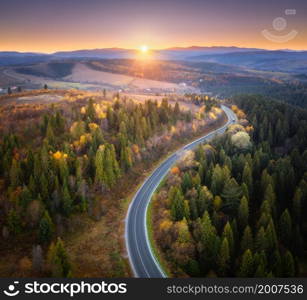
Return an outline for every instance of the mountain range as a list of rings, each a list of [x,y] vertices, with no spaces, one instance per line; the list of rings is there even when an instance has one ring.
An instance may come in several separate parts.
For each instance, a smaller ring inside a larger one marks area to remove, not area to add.
[[[177,60],[207,62],[217,63],[227,65],[234,65],[257,70],[268,71],[305,74],[307,70],[307,51],[279,50],[268,50],[253,48],[227,47],[220,46],[208,47],[190,46],[192,47],[175,47],[159,50],[150,50],[151,57],[158,60]],[[135,59],[140,51],[134,49],[112,48],[105,48],[103,49],[85,49],[70,51],[62,51],[49,54],[30,52],[20,52],[12,51],[0,52],[0,66],[12,65],[31,64],[41,62],[68,59]]]

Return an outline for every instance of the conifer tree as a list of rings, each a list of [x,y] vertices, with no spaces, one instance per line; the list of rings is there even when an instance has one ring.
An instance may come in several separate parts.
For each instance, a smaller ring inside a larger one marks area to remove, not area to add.
[[[208,211],[205,211],[204,215],[201,221],[201,236],[200,236],[203,249],[202,253],[202,257],[204,261],[208,266],[209,267],[213,265],[217,254],[216,243],[217,238],[216,234],[216,230],[214,226],[212,225],[210,217]]]
[[[230,261],[230,254],[229,245],[228,241],[226,237],[224,237],[221,244],[220,250],[218,256],[218,269],[221,276],[226,276],[230,266],[229,267]]]
[[[96,153],[95,160],[95,181],[100,184],[103,184],[104,180],[104,147],[100,146]]]
[[[239,208],[238,213],[238,218],[239,224],[241,229],[245,228],[248,224],[249,212],[248,202],[245,196],[244,195],[241,199]]]
[[[228,221],[224,227],[222,235],[223,238],[227,238],[227,239],[229,246],[229,252],[231,256],[234,254],[234,237],[232,229],[229,222]]]
[[[50,242],[54,233],[54,226],[52,221],[47,210],[45,210],[44,214],[40,222],[39,227],[39,240],[42,244]]]
[[[115,176],[113,168],[113,164],[114,166],[112,155],[109,144],[107,144],[105,149],[104,162],[104,180],[106,184],[109,188],[113,186],[115,182]]]
[[[261,226],[256,235],[255,242],[255,247],[256,251],[259,251],[266,250],[267,245],[266,240],[265,232],[263,227]]]
[[[252,277],[254,274],[254,268],[253,255],[250,249],[247,249],[244,253],[242,257],[241,264],[240,263],[239,274],[237,274],[241,277]]]
[[[279,221],[279,232],[281,240],[286,246],[290,245],[292,238],[292,222],[291,217],[287,208],[282,214]]]
[[[248,226],[246,226],[244,230],[243,235],[241,241],[241,250],[243,253],[248,249],[252,249],[254,248],[253,241],[253,236],[251,230],[252,229]]]
[[[63,186],[62,193],[62,200],[63,210],[65,214],[67,216],[71,214],[72,210],[72,204],[73,202],[69,191],[67,185],[66,181]]]
[[[184,201],[182,193],[179,189],[175,187],[173,198],[171,200],[171,215],[173,220],[175,221],[179,221],[183,219],[185,215],[185,212]]]
[[[11,185],[14,189],[22,183],[22,173],[21,171],[19,162],[15,159],[14,160],[13,158],[12,163],[10,170],[10,179]]]
[[[90,121],[94,121],[96,116],[96,111],[94,106],[94,102],[93,99],[89,99],[88,104],[86,110],[86,114]]]
[[[294,277],[295,275],[295,265],[293,257],[290,251],[287,250],[285,254],[282,258],[283,273],[283,277]]]
[[[51,271],[51,276],[54,277],[72,277],[72,272],[71,268],[72,268],[69,258],[62,241],[60,238],[58,238],[56,244],[52,243],[51,244],[49,248],[47,259],[48,264]]]
[[[243,173],[242,176],[242,182],[246,184],[248,188],[249,193],[249,197],[250,199],[253,193],[253,185],[252,172],[248,163],[246,163],[244,167]]]

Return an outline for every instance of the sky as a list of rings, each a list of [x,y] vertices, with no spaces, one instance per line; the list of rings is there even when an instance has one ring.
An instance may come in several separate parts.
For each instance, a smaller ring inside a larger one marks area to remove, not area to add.
[[[307,0],[174,0],[71,0],[0,0],[0,51],[27,51],[51,53],[58,51],[117,47],[122,48],[138,48],[142,45],[146,45],[151,49],[160,49],[172,47],[203,46],[229,46],[250,47],[270,49],[286,49],[307,50]],[[295,9],[295,14],[285,15],[285,9]],[[263,35],[263,30],[270,34]]]

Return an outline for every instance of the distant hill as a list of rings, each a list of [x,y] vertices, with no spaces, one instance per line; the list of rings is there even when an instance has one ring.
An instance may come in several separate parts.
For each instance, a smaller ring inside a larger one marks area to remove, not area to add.
[[[50,55],[46,54],[38,53],[24,52],[7,51],[3,52],[0,52],[0,66],[14,65],[23,64],[36,63],[46,61],[50,59]]]
[[[104,49],[77,50],[75,51],[63,51],[52,54],[53,57],[62,58],[105,58],[109,59],[118,58],[131,58],[135,55],[136,51],[136,50],[117,48],[106,48]]]
[[[193,61],[217,63],[225,65],[230,65],[252,69],[265,71],[307,74],[307,51],[301,51],[281,50],[271,51],[262,49],[233,47],[225,47],[221,46],[207,47],[192,46],[190,47],[175,47],[159,50],[150,50],[154,59],[161,60],[170,60]],[[84,49],[72,51],[66,51],[56,52],[52,54],[31,53],[9,52],[0,52],[0,66],[29,64],[52,61],[59,61],[69,59],[74,60],[103,59],[135,59],[138,51],[133,49],[111,48],[103,49]]]
[[[263,51],[256,51],[238,52],[219,54],[209,54],[197,56],[192,56],[187,59],[198,61],[202,61],[219,63],[224,64],[241,66],[246,67],[253,69],[266,71],[283,72],[307,73],[307,51],[287,51],[283,50],[273,51],[261,50]]]

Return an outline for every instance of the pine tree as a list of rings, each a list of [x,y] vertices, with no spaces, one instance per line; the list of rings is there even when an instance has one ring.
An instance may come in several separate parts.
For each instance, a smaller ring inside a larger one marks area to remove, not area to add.
[[[86,115],[89,119],[90,121],[94,121],[96,117],[96,111],[94,105],[93,99],[89,99],[88,104],[86,110]]]
[[[295,265],[293,257],[290,251],[287,250],[285,254],[282,258],[283,273],[283,277],[294,277],[295,275]]]
[[[185,194],[188,190],[192,188],[192,180],[191,175],[187,172],[185,172],[183,176],[182,185],[181,183],[183,193]]]
[[[273,187],[271,183],[269,183],[266,188],[265,190],[264,197],[264,201],[266,201],[268,202],[270,206],[271,212],[274,218],[276,217],[276,196]]]
[[[21,222],[20,217],[16,211],[15,209],[11,209],[8,214],[7,218],[7,222],[10,232],[16,234],[20,233],[21,229]]]
[[[45,210],[44,214],[40,222],[39,227],[39,240],[42,244],[50,242],[54,233],[54,226],[52,221],[47,210]]]
[[[248,202],[245,196],[244,195],[241,199],[239,208],[238,213],[238,219],[240,227],[242,230],[248,225],[249,211]]]
[[[72,210],[72,205],[73,201],[72,200],[66,183],[65,182],[62,191],[62,200],[63,210],[65,214],[65,215],[69,216],[71,214]]]
[[[53,146],[55,145],[55,136],[54,132],[53,127],[50,121],[49,120],[46,132],[46,137],[49,144]]]
[[[121,147],[120,156],[120,160],[121,168],[126,171],[130,169],[132,166],[132,162],[131,151],[129,147],[127,146],[125,147]]]
[[[173,197],[171,200],[171,215],[173,220],[175,221],[179,221],[183,219],[185,215],[185,209],[183,196],[181,190],[177,188],[175,188]]]
[[[253,194],[253,185],[252,172],[248,163],[246,163],[244,167],[243,173],[242,176],[242,182],[246,184],[248,188],[249,193],[249,197],[250,199]]]
[[[271,263],[271,268],[275,277],[281,277],[282,275],[282,262],[280,254],[278,249],[276,249],[273,253]]]
[[[294,217],[298,224],[299,222],[300,224],[301,214],[301,209],[302,205],[301,204],[303,196],[303,194],[301,188],[297,188],[294,195],[292,202],[293,217]]]
[[[95,160],[95,171],[96,169],[95,178],[95,182],[100,183],[98,184],[103,184],[104,180],[104,147],[100,146],[96,153]]]
[[[229,245],[228,241],[226,237],[224,237],[222,242],[218,256],[218,266],[219,274],[222,276],[226,276],[228,271],[230,267],[230,254]]]
[[[251,230],[249,226],[246,226],[244,230],[243,235],[241,241],[241,251],[244,252],[248,249],[253,249],[253,236]]]
[[[229,244],[229,252],[231,256],[234,254],[234,237],[232,229],[229,222],[228,221],[224,227],[222,235],[223,238],[227,238],[227,240]]]
[[[224,210],[232,214],[234,214],[237,212],[242,194],[242,190],[234,178],[231,178],[226,182],[221,195],[224,200],[225,198]]]
[[[200,236],[202,247],[202,256],[204,263],[207,267],[209,269],[213,266],[216,258],[217,252],[219,248],[217,250],[217,241],[216,230],[214,226],[212,225],[210,217],[208,211],[205,211],[205,212],[201,221],[201,232]]]
[[[48,264],[51,271],[51,276],[54,277],[70,277],[72,276],[71,265],[69,258],[62,241],[60,238],[58,238],[56,244],[52,243],[49,248],[47,259]]]
[[[10,170],[10,179],[11,185],[14,189],[22,183],[22,173],[21,171],[19,162],[13,158],[12,163]]]
[[[259,251],[266,250],[267,246],[265,232],[263,227],[261,226],[256,235],[255,242],[255,247],[256,251],[261,252]]]
[[[239,274],[237,274],[241,277],[252,277],[254,273],[254,268],[253,255],[250,249],[247,249],[244,253],[242,257],[242,260],[240,265]]]
[[[214,195],[218,195],[221,193],[224,186],[224,181],[223,172],[219,164],[218,164],[214,167],[211,182],[211,190]]]
[[[267,275],[265,266],[263,260],[260,260],[257,264],[255,261],[256,273],[255,271],[254,277],[259,278],[263,278],[267,276],[265,275]],[[256,257],[255,260],[256,262]]]
[[[115,182],[115,176],[113,168],[113,162],[112,155],[109,144],[108,143],[105,149],[104,162],[104,181],[109,188],[113,186]]]
[[[266,246],[268,250],[272,252],[273,251],[278,248],[278,242],[275,228],[274,223],[272,219],[271,217],[268,225],[265,231],[266,242]]]
[[[204,212],[205,211],[210,209],[211,210],[213,198],[212,194],[205,185],[200,189],[199,193],[198,198],[197,196],[196,202],[198,210],[199,216],[202,216]]]
[[[279,225],[279,232],[281,240],[286,246],[290,245],[292,238],[292,222],[291,217],[287,208],[282,214],[280,218]]]

